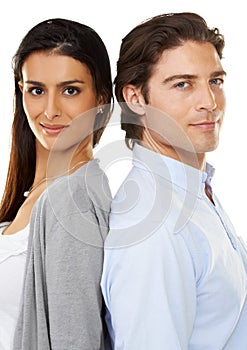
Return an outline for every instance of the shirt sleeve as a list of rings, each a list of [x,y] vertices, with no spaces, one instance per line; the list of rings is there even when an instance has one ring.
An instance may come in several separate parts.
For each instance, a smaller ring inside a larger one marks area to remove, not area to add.
[[[136,349],[149,350],[180,349],[187,350],[194,323],[196,306],[196,284],[192,259],[183,238],[179,235],[170,234],[160,229],[142,241],[125,247],[111,247],[111,236],[118,235],[123,236],[125,231],[116,233],[115,229],[110,231],[106,241],[103,274],[101,284],[108,311],[107,320],[115,350],[131,350]]]
[[[238,246],[242,257],[243,263],[244,264],[246,273],[247,273],[247,248],[245,243],[242,237],[238,237]]]
[[[73,345],[72,349],[91,348],[100,348],[102,332],[102,322],[101,318],[102,304],[101,296],[99,285],[102,271],[103,257],[102,247],[93,246],[73,237],[73,236],[64,231],[59,224],[54,227],[52,238],[47,243],[46,258],[45,262],[46,266],[46,274],[47,296],[49,314],[49,325],[51,344],[51,348],[55,350],[68,349]],[[84,214],[84,220],[79,221],[72,216],[68,218],[73,226],[74,219],[82,230],[90,229],[87,220],[93,220],[93,215],[89,212]],[[97,235],[96,228],[91,228],[91,232]]]
[[[85,192],[84,188],[74,190],[72,183],[70,197],[63,199],[63,208],[56,211],[56,219],[46,235],[47,239],[46,261],[47,294],[49,313],[49,321],[51,344],[51,348],[55,350],[70,349],[103,349],[103,329],[102,316],[103,308],[100,284],[103,262],[103,247],[106,231],[108,227],[107,205],[103,205],[92,193]],[[101,197],[98,191],[97,196]],[[55,208],[54,204],[50,209]]]

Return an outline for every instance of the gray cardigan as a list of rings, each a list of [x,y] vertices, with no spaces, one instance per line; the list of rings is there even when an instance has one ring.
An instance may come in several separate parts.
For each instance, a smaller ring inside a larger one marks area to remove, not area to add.
[[[103,245],[108,229],[108,218],[111,200],[111,195],[106,176],[100,168],[97,160],[92,160],[71,175],[61,177],[52,183],[41,196],[36,203],[32,212],[30,223],[30,233],[25,274],[22,304],[15,334],[14,345],[14,350],[101,350],[105,349],[103,327],[103,302],[100,287],[103,259]]]

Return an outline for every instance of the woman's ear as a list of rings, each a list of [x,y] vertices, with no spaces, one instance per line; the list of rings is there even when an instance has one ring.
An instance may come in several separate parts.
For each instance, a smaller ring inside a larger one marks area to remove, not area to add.
[[[141,116],[144,115],[145,115],[145,104],[146,104],[142,94],[140,90],[141,89],[136,87],[133,85],[129,84],[125,86],[124,85],[122,92],[124,99],[129,108],[135,113]]]
[[[20,91],[23,92],[23,85],[22,81],[19,81],[18,84]]]
[[[101,95],[98,99],[97,104],[97,115],[98,113],[103,114],[104,108],[103,109],[104,104],[103,101],[104,101],[102,96]]]

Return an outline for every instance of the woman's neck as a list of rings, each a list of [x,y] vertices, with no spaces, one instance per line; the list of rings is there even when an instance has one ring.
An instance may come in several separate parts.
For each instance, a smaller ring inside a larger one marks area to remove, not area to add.
[[[84,140],[85,142],[80,143],[80,145],[76,147],[72,147],[65,151],[41,152],[37,151],[36,156],[36,165],[35,176],[33,185],[45,178],[55,178],[63,175],[72,173],[84,164],[93,159],[93,150],[91,141],[87,140]]]

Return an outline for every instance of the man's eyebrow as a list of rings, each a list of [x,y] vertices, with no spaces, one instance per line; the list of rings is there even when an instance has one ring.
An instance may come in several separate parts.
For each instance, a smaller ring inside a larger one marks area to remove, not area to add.
[[[197,75],[189,74],[178,74],[176,75],[170,76],[165,79],[164,79],[163,83],[165,84],[176,80],[185,80],[189,79],[190,80],[194,80],[198,78],[198,76]],[[210,77],[213,78],[220,76],[226,76],[226,72],[223,70],[219,70],[221,71],[216,71],[212,73],[211,73]]]
[[[192,79],[192,80],[197,78],[198,77],[197,75],[187,74],[178,74],[176,75],[170,76],[163,80],[163,83],[166,84],[166,83],[181,79]]]
[[[228,74],[223,70],[219,70],[221,71],[216,71],[211,74],[211,77],[225,76]]]

